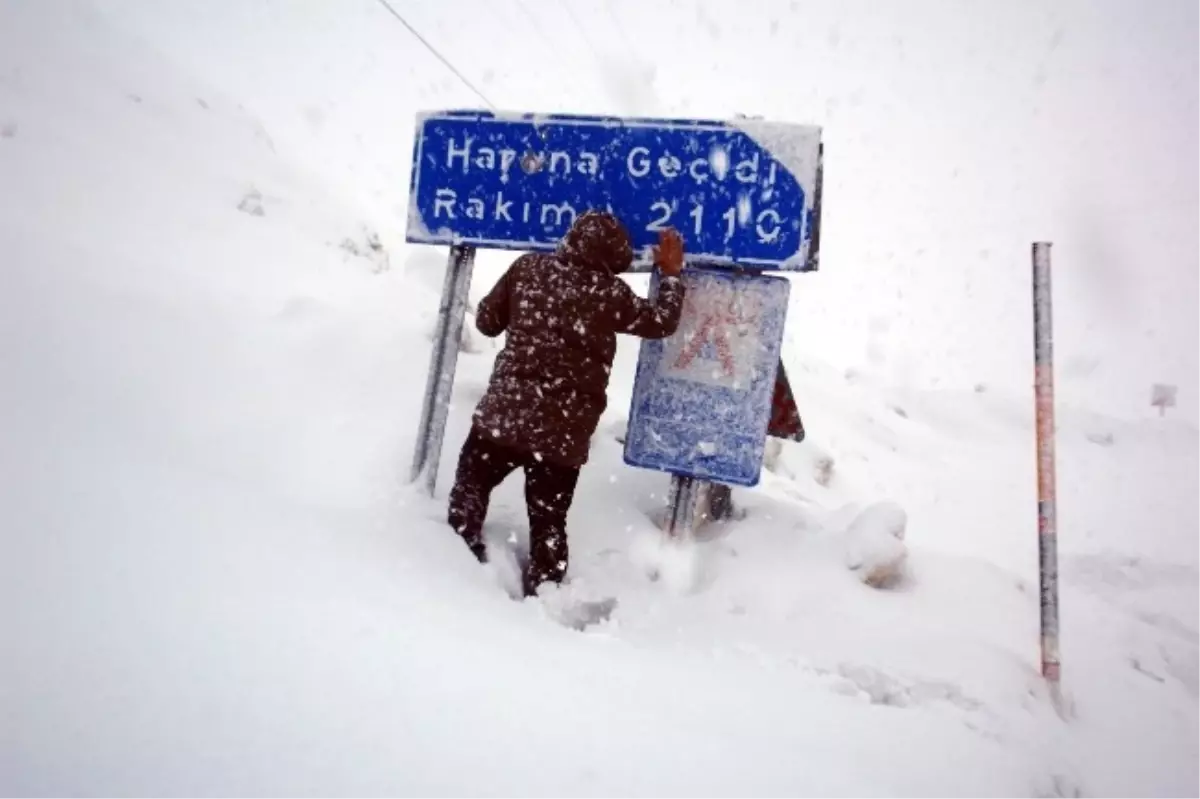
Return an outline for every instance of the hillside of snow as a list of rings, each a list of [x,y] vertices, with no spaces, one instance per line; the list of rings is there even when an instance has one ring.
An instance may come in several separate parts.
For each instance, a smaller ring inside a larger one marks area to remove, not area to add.
[[[501,574],[480,568],[445,525],[444,492],[499,343],[473,333],[460,361],[437,497],[406,485],[445,253],[401,244],[412,116],[420,108],[475,103],[377,4],[0,1],[0,789],[4,794],[1197,795],[1200,525],[1196,513],[1196,225],[1163,210],[1120,212],[1103,289],[1091,283],[1069,236],[1054,236],[1065,396],[1058,418],[1064,684],[1070,708],[1060,715],[1038,673],[1037,563],[1027,284],[1028,245],[1042,217],[1028,206],[1026,227],[991,222],[981,182],[956,195],[951,178],[913,181],[910,166],[846,144],[843,173],[832,181],[822,274],[796,276],[785,359],[809,438],[786,445],[757,489],[734,491],[744,518],[710,528],[698,542],[662,542],[652,518],[662,508],[666,476],[623,466],[619,439],[638,346],[623,340],[610,387],[610,406],[593,443],[570,519],[575,590],[620,604],[609,622],[579,632],[556,623],[542,604],[509,601]],[[606,29],[584,23],[598,38],[581,48],[554,34],[559,12],[533,3],[490,6],[457,43],[469,64],[495,60],[485,87],[511,106],[580,104],[570,110],[730,116],[741,101],[769,111],[778,97],[727,76],[684,85],[670,54],[647,66],[595,32],[642,38],[624,4],[609,5]],[[819,18],[819,38],[835,58],[889,40],[900,21],[777,3],[759,21],[772,37],[801,36],[797,20]],[[941,225],[916,237],[946,249],[924,262],[919,242],[884,255],[888,235],[914,232],[919,216],[860,239],[872,209],[860,199],[966,209],[976,226],[947,239]],[[907,574],[893,590],[866,587],[852,568],[880,546],[872,518],[905,519]],[[1171,171],[1168,154],[1196,165],[1194,133],[1147,154],[1142,184],[1121,166],[1091,178],[1133,196]],[[1054,52],[1076,52],[1064,75],[1052,71],[1038,85],[1078,81],[1098,12],[1066,6]],[[495,494],[488,533],[497,542],[525,535],[521,482],[514,477]],[[854,92],[826,89],[845,112],[823,117],[831,142],[884,136],[855,115]],[[752,39],[715,8],[697,5],[680,24],[692,38]],[[469,5],[446,3],[412,11],[414,22],[445,37]],[[559,50],[570,70],[524,67],[523,34]],[[1146,405],[1151,380],[1180,384],[1180,407],[1161,418]],[[484,253],[472,288],[476,300],[498,275],[508,256]],[[917,141],[902,102],[871,109]],[[997,48],[1036,13],[1024,5],[996,29]],[[1124,82],[1138,61],[1111,54],[1114,92],[1133,92]],[[982,170],[965,145],[936,169]],[[1163,35],[1155,16],[1128,36],[1132,49]],[[1195,170],[1171,179],[1174,195],[1195,200]],[[1126,283],[1125,256],[1147,256],[1136,289]],[[948,138],[965,142],[992,118],[965,121]],[[971,357],[941,359],[938,346],[980,353],[977,373]],[[970,253],[973,261],[952,279],[931,278]],[[882,192],[883,171],[906,188],[902,199]],[[881,279],[880,262],[905,260],[901,276]],[[1058,202],[1097,195],[1067,183]],[[1080,161],[1119,143],[1098,136]],[[896,33],[912,59],[933,57]],[[1108,315],[1113,290],[1131,304]],[[1099,303],[1071,301],[1092,284]],[[881,300],[906,290],[914,306]]]

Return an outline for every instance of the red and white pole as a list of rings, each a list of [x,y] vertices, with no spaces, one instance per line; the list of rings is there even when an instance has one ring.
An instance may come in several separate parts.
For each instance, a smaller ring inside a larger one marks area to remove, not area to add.
[[[1059,605],[1057,551],[1055,462],[1055,419],[1050,261],[1051,242],[1037,242],[1032,245],[1035,352],[1035,377],[1038,498],[1039,560],[1041,652],[1041,671],[1057,698],[1060,686]]]

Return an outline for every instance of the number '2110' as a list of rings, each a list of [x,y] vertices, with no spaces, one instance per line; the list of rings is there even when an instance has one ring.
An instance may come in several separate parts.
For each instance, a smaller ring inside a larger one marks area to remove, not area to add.
[[[782,231],[780,214],[773,209],[768,208],[759,212],[754,220],[755,232],[760,243],[769,244],[778,240]],[[729,207],[719,218],[725,221],[724,240],[729,241],[738,226],[744,226],[750,222],[751,209],[748,201]],[[667,227],[675,209],[672,204],[662,199],[651,204],[651,211],[660,216],[646,225],[646,230],[657,231]],[[703,204],[694,204],[688,215],[692,218],[693,231],[699,238],[703,232],[704,208]]]

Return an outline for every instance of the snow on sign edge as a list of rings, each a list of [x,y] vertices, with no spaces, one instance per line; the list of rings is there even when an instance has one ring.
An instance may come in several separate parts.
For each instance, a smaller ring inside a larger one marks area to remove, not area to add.
[[[789,171],[806,192],[806,205],[811,206],[814,192],[822,131],[822,127],[760,120],[736,119],[726,123],[749,137]]]
[[[738,130],[750,138],[789,172],[804,191],[805,197],[803,224],[805,228],[800,247],[795,253],[778,264],[777,269],[784,271],[803,269],[807,266],[813,241],[813,230],[809,226],[809,214],[815,210],[817,171],[820,160],[821,139],[823,130],[820,126],[752,119],[734,119],[727,122],[730,127]]]

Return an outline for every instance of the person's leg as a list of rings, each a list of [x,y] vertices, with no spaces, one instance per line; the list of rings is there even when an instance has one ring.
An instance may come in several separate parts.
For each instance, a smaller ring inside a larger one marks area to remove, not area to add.
[[[486,516],[491,493],[521,462],[521,454],[491,443],[472,428],[461,451],[456,472],[455,483],[450,493],[448,507],[448,523],[464,540],[475,556],[483,563],[487,558],[482,535],[482,529]]]
[[[530,529],[530,556],[524,577],[524,589],[527,596],[534,594],[543,582],[560,583],[566,574],[569,556],[566,529],[566,521],[579,474],[578,468],[527,459],[525,463],[525,490]]]

